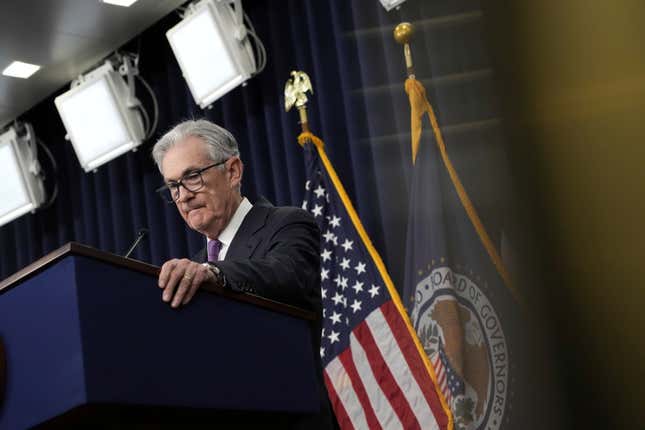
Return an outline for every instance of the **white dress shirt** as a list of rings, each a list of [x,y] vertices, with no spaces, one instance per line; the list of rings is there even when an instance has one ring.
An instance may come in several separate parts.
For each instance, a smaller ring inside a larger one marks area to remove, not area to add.
[[[244,197],[227,226],[222,231],[217,239],[222,243],[220,251],[218,255],[218,261],[224,259],[231,244],[237,232],[243,221],[253,206],[248,199]],[[207,237],[207,246],[211,239]]]

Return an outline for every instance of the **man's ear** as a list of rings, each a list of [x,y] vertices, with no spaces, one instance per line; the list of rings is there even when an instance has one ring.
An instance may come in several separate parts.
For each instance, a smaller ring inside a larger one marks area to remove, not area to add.
[[[243,169],[244,167],[242,162],[239,157],[233,157],[227,161],[227,172],[229,176],[229,185],[232,187],[238,187],[241,182],[243,173]]]

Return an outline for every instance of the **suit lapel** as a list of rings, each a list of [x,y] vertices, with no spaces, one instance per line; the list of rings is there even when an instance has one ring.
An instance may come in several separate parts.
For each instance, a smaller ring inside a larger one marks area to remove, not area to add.
[[[227,252],[225,259],[234,258],[243,259],[250,258],[260,242],[262,238],[255,234],[265,226],[271,207],[267,200],[261,199],[254,205],[245,218],[239,228]]]

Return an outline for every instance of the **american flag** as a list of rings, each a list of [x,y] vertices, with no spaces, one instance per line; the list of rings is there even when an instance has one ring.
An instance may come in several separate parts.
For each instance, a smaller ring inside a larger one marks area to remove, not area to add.
[[[443,347],[443,342],[440,341],[438,352],[431,361],[436,375],[438,385],[447,403],[451,404],[453,397],[463,394],[465,390],[465,385],[463,381],[452,367]]]
[[[318,140],[318,147],[312,143],[305,144],[308,177],[303,208],[312,213],[321,228],[321,289],[323,301],[323,327],[320,353],[323,365],[325,382],[334,411],[342,429],[452,429],[452,418],[431,377],[429,361],[424,361],[416,335],[404,314],[404,309],[380,258],[374,249],[361,224],[355,211],[322,148],[322,142]],[[301,134],[300,142],[317,139],[310,134],[305,141]]]

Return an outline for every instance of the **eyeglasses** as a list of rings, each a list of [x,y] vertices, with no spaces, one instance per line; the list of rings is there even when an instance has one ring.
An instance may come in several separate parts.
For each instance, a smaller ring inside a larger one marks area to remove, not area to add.
[[[180,196],[180,186],[191,192],[195,192],[201,189],[204,185],[204,181],[202,175],[203,172],[211,168],[219,166],[225,163],[228,159],[222,161],[188,173],[183,176],[177,181],[170,181],[156,190],[155,190],[166,202],[171,203],[176,202]]]

